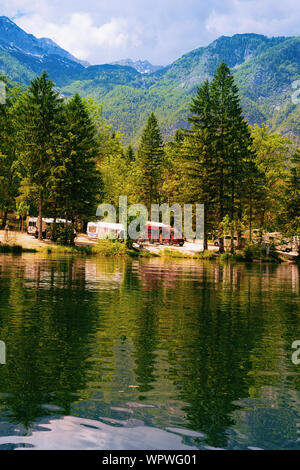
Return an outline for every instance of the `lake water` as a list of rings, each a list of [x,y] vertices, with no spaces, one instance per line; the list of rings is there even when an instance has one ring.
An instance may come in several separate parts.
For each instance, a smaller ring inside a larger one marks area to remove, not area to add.
[[[0,255],[0,340],[6,343],[7,363],[0,366],[0,449],[34,448],[39,449],[245,449],[250,448],[273,449],[300,449],[300,366],[292,363],[292,343],[300,337],[299,269],[296,265],[222,264],[208,261],[147,259],[139,260],[25,254],[21,256]]]

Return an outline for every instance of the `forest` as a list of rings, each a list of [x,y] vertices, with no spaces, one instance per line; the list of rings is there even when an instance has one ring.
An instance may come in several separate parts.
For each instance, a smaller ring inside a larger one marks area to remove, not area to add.
[[[81,231],[88,220],[95,220],[96,208],[102,202],[108,202],[118,207],[119,196],[126,195],[130,204],[143,203],[148,207],[155,203],[199,203],[205,205],[205,226],[204,249],[211,235],[219,239],[220,252],[224,251],[224,234],[232,234],[231,252],[235,249],[233,241],[234,233],[240,241],[247,231],[250,243],[253,230],[266,231],[279,231],[287,237],[300,236],[300,148],[288,137],[271,131],[266,124],[250,126],[243,115],[238,88],[228,66],[222,61],[211,81],[204,81],[198,88],[195,97],[191,98],[188,129],[177,129],[172,140],[164,142],[157,117],[149,110],[149,118],[144,124],[144,131],[136,147],[123,145],[124,138],[103,116],[102,106],[91,97],[83,98],[77,94],[66,99],[58,93],[53,82],[46,72],[32,80],[28,89],[9,86],[5,77],[0,77],[7,84],[6,103],[0,105],[0,205],[2,226],[5,227],[9,212],[21,217],[40,215],[40,224],[43,217],[64,217]]]

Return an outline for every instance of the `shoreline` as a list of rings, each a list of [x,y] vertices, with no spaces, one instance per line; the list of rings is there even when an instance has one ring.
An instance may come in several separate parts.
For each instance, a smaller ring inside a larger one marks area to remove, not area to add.
[[[89,240],[85,234],[79,234],[74,246],[68,246],[58,245],[49,240],[40,241],[24,232],[16,232],[10,231],[7,235],[2,229],[0,232],[0,253],[22,254],[23,253],[39,253],[48,255],[55,254],[65,254],[87,256],[146,258],[155,257],[170,259],[206,260],[222,262],[265,263],[275,263],[279,264],[283,262],[294,264],[299,264],[299,257],[289,253],[277,252],[275,257],[264,257],[249,259],[245,258],[242,253],[238,251],[233,255],[228,252],[220,254],[215,247],[209,246],[210,250],[203,251],[202,243],[196,243],[186,242],[183,247],[160,245],[147,245],[141,250],[128,248],[122,243],[114,243],[110,240],[104,240],[100,245],[97,241]]]

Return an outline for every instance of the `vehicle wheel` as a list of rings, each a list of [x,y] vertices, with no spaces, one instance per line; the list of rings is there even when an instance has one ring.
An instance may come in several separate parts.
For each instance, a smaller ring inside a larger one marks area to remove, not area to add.
[[[219,245],[219,243],[218,242],[214,242],[214,246],[218,247]]]
[[[290,248],[286,248],[285,252],[286,251],[288,253],[292,250]]]

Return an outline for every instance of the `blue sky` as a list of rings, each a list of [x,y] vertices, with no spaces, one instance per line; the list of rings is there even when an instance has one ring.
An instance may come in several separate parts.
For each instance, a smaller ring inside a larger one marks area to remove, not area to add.
[[[49,37],[79,58],[87,60],[94,64],[105,63],[124,58],[141,59],[148,59],[154,64],[166,65],[192,49],[206,45],[221,35],[231,35],[238,33],[254,32],[271,36],[300,35],[300,0],[294,0],[0,0],[0,15],[5,15],[11,18],[22,28],[38,37]]]

